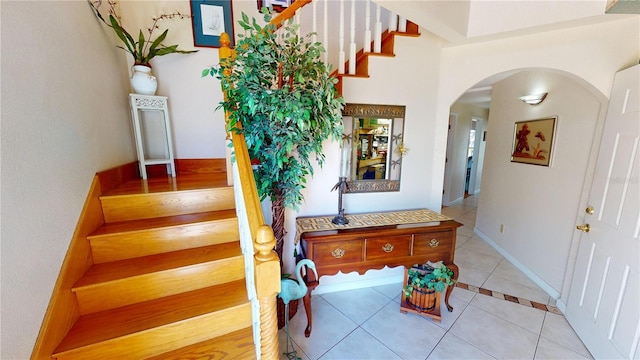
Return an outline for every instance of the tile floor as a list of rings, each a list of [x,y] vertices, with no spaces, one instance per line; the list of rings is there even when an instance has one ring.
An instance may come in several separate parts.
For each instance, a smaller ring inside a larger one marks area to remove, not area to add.
[[[401,283],[388,285],[322,294],[313,297],[314,330],[309,338],[303,337],[307,321],[302,304],[289,325],[298,356],[303,360],[357,359],[593,359],[562,315],[511,302],[460,288],[455,288],[449,300],[455,311],[449,313],[442,305],[442,321],[438,323],[415,314],[402,314],[399,310]],[[442,213],[465,225],[458,229],[456,261],[460,269],[460,282],[549,305],[555,305],[548,295],[488,245],[473,234],[476,213],[477,197],[470,197],[456,205],[444,208]],[[284,352],[286,336],[283,328],[280,332],[280,350]]]

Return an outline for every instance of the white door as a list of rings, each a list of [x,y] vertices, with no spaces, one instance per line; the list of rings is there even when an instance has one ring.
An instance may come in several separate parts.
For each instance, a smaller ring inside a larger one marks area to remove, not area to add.
[[[565,316],[596,359],[639,359],[640,317],[640,168],[640,64],[616,74],[589,200],[594,210],[593,214],[585,216],[585,222],[590,224],[590,232],[584,232],[581,238]]]

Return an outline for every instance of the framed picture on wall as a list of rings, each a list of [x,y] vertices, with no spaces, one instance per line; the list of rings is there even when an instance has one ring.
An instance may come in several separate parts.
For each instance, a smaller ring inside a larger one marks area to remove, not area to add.
[[[235,46],[234,41],[233,18],[231,0],[191,0],[192,23],[194,39],[194,46],[199,47],[209,47],[220,48],[220,35],[225,31],[229,36],[232,48]]]
[[[266,8],[272,7],[274,12],[281,12],[291,5],[296,0],[257,0],[257,7],[259,12],[264,7],[268,7]]]
[[[549,166],[553,149],[553,141],[558,117],[554,116],[540,119],[516,122],[514,132],[513,145],[511,155],[511,162],[515,162],[536,165]]]

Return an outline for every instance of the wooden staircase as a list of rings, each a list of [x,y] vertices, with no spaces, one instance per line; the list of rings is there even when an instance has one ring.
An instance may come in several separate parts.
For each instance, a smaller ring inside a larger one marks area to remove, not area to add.
[[[77,319],[51,356],[57,359],[213,359],[232,358],[251,359],[256,357],[253,336],[251,307],[246,290],[244,258],[240,250],[238,221],[235,211],[233,188],[226,185],[226,173],[180,175],[176,178],[166,177],[130,180],[100,196],[104,224],[87,236],[92,264],[71,289],[77,300]]]
[[[413,22],[407,21],[406,31],[402,32],[398,31],[390,31],[386,30],[382,33],[381,46],[381,53],[369,52],[364,52],[364,49],[360,49],[356,54],[356,74],[338,74],[337,69],[332,73],[338,80],[336,87],[340,95],[342,92],[343,78],[353,77],[358,78],[369,78],[369,57],[395,57],[394,46],[396,36],[415,37],[420,37],[419,26]],[[345,63],[345,69],[349,69],[349,59]],[[373,48],[373,42],[370,47]]]

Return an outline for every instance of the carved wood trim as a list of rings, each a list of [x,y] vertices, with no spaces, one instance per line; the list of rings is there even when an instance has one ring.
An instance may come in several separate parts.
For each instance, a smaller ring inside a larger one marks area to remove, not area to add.
[[[342,116],[360,117],[383,118],[405,118],[405,106],[401,105],[388,105],[366,104],[361,104],[347,103],[342,112]]]

